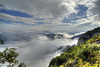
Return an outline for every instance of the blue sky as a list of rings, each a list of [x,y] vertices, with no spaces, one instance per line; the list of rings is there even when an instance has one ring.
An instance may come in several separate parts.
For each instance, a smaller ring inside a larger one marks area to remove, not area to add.
[[[72,21],[75,21],[83,18],[87,18],[86,13],[86,12],[88,9],[89,8],[83,5],[77,5],[79,6],[75,8],[78,10],[78,13],[74,13],[70,15],[69,16],[68,18],[64,17],[65,18],[61,21],[64,23],[76,23]]]
[[[94,22],[94,18],[96,17],[93,15],[99,12],[94,13],[92,13],[96,11],[93,10],[92,12],[92,7],[94,10],[93,2],[89,0],[84,0],[80,1],[82,0],[77,1],[79,0],[74,1],[68,0],[65,1],[61,0],[47,0],[49,1],[41,0],[35,0],[37,1],[31,0],[30,1],[16,0],[11,1],[5,0],[7,1],[1,0],[0,5],[0,24],[5,25],[16,25],[16,27],[20,25],[22,31],[26,30],[39,31],[37,30],[42,31],[56,31],[61,32],[59,31],[63,32],[61,31],[70,32],[82,32],[84,28],[84,27],[86,28],[90,28],[90,30],[93,26],[93,28],[99,25],[100,25],[98,22]],[[97,4],[96,8],[98,7],[98,9],[99,9],[98,5]],[[17,31],[18,29],[13,28]],[[86,25],[86,27],[84,26]],[[73,30],[74,29],[76,30]]]
[[[82,18],[86,18],[87,16],[86,17],[86,12],[88,9],[88,7],[86,7],[83,5],[77,5],[79,6],[75,8],[78,10],[78,13],[72,13],[71,16],[70,14],[68,18],[64,17],[63,20],[60,21],[63,23],[73,23],[74,24],[76,22],[72,22],[78,20]],[[0,9],[0,13],[4,13],[10,15],[20,17],[30,18],[34,18],[34,16],[29,14],[18,11],[12,10]],[[13,21],[2,19],[0,19],[1,23],[2,22],[10,24],[8,23],[15,23],[13,22],[18,23],[24,24],[27,25],[23,22]],[[38,25],[39,24],[43,24],[43,22],[36,22],[34,23]],[[35,19],[36,20],[46,20],[44,19],[37,19],[39,18]],[[5,7],[2,5],[1,5],[1,6]]]
[[[24,17],[29,18],[33,17],[33,15],[29,15],[29,14],[17,11],[13,10],[0,9],[0,13],[3,13],[8,14],[14,16]]]
[[[16,23],[20,23],[26,25],[30,25],[23,22],[13,21],[8,20],[0,19],[0,22],[3,22],[9,24]]]

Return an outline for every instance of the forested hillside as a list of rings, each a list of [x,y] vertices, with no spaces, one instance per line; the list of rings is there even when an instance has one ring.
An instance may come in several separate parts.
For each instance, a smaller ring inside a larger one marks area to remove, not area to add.
[[[69,48],[59,56],[58,56],[54,58],[50,61],[49,67],[99,67],[100,65],[100,33],[98,33],[100,30],[100,28],[97,28],[93,30],[87,32],[80,38],[78,39],[80,39],[85,36],[87,35],[88,37],[91,33],[92,36],[87,39],[83,42],[82,43],[78,43],[78,45],[74,46],[73,46]],[[89,32],[90,34],[87,33]]]

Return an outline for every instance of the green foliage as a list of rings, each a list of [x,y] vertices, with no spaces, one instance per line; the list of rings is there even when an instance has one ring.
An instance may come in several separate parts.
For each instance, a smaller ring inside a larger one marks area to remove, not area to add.
[[[57,57],[52,59],[50,64],[52,65],[56,65],[57,66],[61,65],[66,62],[66,57],[63,55],[59,56],[57,56]]]
[[[97,49],[93,47],[94,48],[86,48],[79,54],[79,58],[80,58],[84,61],[89,62],[91,64],[97,63],[96,62],[98,57],[97,56],[98,50]],[[86,62],[84,62],[84,63],[85,63]]]
[[[18,57],[18,53],[15,52],[16,48],[7,48],[2,52],[0,52],[0,62],[3,63],[7,62],[11,64],[14,63],[14,64],[18,64],[18,60],[16,58]]]
[[[4,44],[4,40],[0,40],[0,44]]]
[[[100,27],[98,27],[94,29],[86,32],[86,33],[79,38],[79,40],[78,44],[86,43],[87,39],[88,40],[92,37],[96,35],[99,35],[100,31]]]
[[[20,63],[18,67],[26,67],[26,64],[24,63]]]
[[[19,66],[18,64],[18,60],[17,59],[19,55],[20,54],[16,53],[16,48],[7,48],[2,52],[0,52],[0,63],[3,64],[8,63],[10,64],[6,66],[9,67],[14,67],[16,65],[18,65],[18,66],[19,67],[26,67],[26,64],[22,63],[19,64]]]
[[[59,56],[56,57],[51,60],[49,67],[60,67],[62,65],[66,67],[73,67],[74,64],[76,67],[89,67],[87,66],[91,67],[95,67],[97,64],[98,61],[99,63],[98,58],[99,55],[98,54],[100,50],[100,44],[97,44],[94,42],[99,41],[100,37],[100,36],[95,35],[95,36],[91,38],[87,41],[85,41],[87,42],[79,45],[73,46],[72,47],[67,49],[66,51]],[[91,42],[92,39],[92,44]]]

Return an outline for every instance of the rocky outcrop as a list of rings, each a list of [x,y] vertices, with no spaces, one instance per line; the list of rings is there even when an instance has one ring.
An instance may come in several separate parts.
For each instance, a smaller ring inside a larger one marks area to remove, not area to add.
[[[50,34],[43,34],[46,36],[50,39],[52,40],[57,39],[63,39],[64,37],[64,35],[62,34],[56,34],[52,33]]]
[[[85,43],[86,41],[95,35],[99,35],[100,33],[100,27],[98,27],[94,29],[86,32],[86,33],[79,38],[78,43],[79,44]]]

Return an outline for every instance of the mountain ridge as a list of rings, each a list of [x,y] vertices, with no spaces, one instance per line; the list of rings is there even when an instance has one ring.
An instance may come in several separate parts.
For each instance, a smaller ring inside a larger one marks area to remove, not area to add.
[[[96,27],[98,28],[95,28],[92,30],[87,31],[84,35],[83,33],[83,36],[80,37],[78,41],[78,45],[80,42],[81,44],[86,41],[90,38],[94,36],[95,35],[99,35],[100,33],[100,27]]]
[[[100,59],[99,56],[100,58],[100,27],[98,27],[90,31],[88,31],[80,37],[78,43],[78,45],[74,46],[73,46],[69,48],[59,56],[58,56],[54,58],[50,61],[49,67],[99,67],[100,65],[99,61],[100,62],[98,59]],[[81,43],[79,43],[80,42],[81,40]]]

